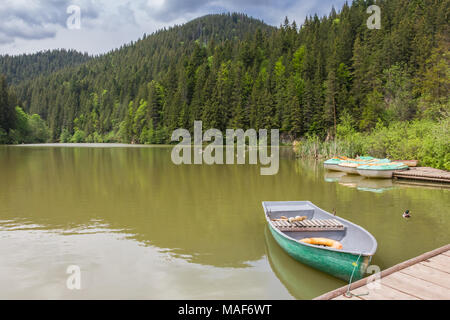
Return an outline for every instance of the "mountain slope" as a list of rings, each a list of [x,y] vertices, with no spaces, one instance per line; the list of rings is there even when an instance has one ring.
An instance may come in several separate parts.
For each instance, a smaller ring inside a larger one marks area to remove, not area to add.
[[[216,46],[224,45],[228,46],[254,34],[258,31],[267,35],[276,29],[243,14],[231,14],[209,15],[196,19],[183,25],[161,30],[136,41],[93,59],[79,66],[58,71],[49,76],[43,75],[31,81],[25,81],[16,86],[16,91],[23,102],[24,109],[31,113],[37,113],[47,119],[52,130],[54,139],[58,138],[62,128],[68,128],[72,133],[75,126],[85,131],[86,119],[94,111],[101,119],[100,127],[103,133],[118,127],[117,122],[127,114],[129,102],[137,97],[141,97],[148,83],[155,78],[159,80],[167,76],[178,78],[179,71],[184,68],[191,56],[198,54],[197,59],[203,59],[207,51],[214,51]],[[177,84],[172,82],[169,86]]]
[[[89,60],[88,54],[83,54],[73,50],[49,50],[31,54],[25,54],[12,56],[8,55],[0,55],[0,74],[5,74],[7,81],[11,84],[16,84],[21,81],[31,79],[39,75],[46,75],[66,67],[76,66]]]
[[[184,25],[160,31],[76,67],[63,69],[46,76],[23,82],[16,86],[16,91],[26,110],[32,113],[39,113],[49,123],[53,140],[71,141],[162,143],[169,141],[172,130],[181,127],[192,129],[194,120],[202,120],[204,128],[279,128],[286,140],[308,135],[318,135],[322,138],[335,136],[339,122],[351,123],[355,130],[370,131],[377,125],[429,117],[435,119],[448,108],[448,28],[449,0],[393,0],[377,2],[383,12],[380,30],[367,28],[367,8],[373,1],[356,0],[350,5],[345,4],[339,12],[333,11],[326,17],[309,17],[299,30],[295,24],[287,21],[279,28],[270,27],[259,21],[237,14],[212,15],[197,19]]]

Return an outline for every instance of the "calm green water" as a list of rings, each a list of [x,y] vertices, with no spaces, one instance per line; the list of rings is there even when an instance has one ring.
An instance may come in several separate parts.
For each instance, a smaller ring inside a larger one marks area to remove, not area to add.
[[[279,174],[272,176],[260,176],[259,167],[250,165],[176,166],[170,160],[171,147],[126,148],[122,147],[10,147],[0,147],[0,298],[72,298],[215,299],[309,299],[341,286],[346,283],[294,261],[280,249],[266,229],[261,204],[262,200],[309,200],[328,211],[336,210],[337,214],[366,228],[377,238],[379,247],[373,262],[383,269],[450,242],[450,193],[449,189],[403,186],[387,181],[377,182],[325,172],[320,164],[296,160],[289,148],[282,149]],[[69,290],[66,286],[68,265],[78,265],[81,269],[81,290]],[[413,217],[407,221],[400,216],[405,209],[411,210]]]

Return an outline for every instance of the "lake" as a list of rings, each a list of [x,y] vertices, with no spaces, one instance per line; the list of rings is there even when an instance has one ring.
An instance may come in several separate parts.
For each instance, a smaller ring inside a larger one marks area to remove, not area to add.
[[[347,283],[297,262],[284,253],[267,231],[261,201],[309,200],[326,210],[362,226],[374,235],[378,242],[378,250],[372,263],[383,269],[441,246],[450,243],[450,189],[404,185],[390,181],[375,181],[324,171],[320,162],[297,160],[288,147],[280,149],[280,167],[277,175],[262,176],[257,165],[174,165],[171,161],[171,146],[138,147],[94,145],[90,146],[0,146],[0,299],[294,299],[310,299]],[[73,264],[81,269],[81,290],[69,290],[66,283],[70,275],[66,271]],[[408,220],[401,218],[406,208],[412,212],[412,218]]]

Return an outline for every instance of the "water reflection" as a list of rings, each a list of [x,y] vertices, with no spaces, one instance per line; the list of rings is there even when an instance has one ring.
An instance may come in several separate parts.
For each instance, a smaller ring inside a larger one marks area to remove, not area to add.
[[[267,254],[272,270],[292,295],[298,299],[311,299],[320,295],[324,292],[334,290],[336,287],[345,285],[346,283],[329,275],[298,262],[287,254],[275,241],[268,228],[265,228],[265,237]]]
[[[169,249],[180,256],[189,256],[190,262],[222,266],[245,267],[248,261],[258,260],[264,255],[262,234],[263,222],[255,210],[242,210],[244,206],[238,199],[249,190],[254,190],[261,179],[259,174],[255,174],[256,167],[246,166],[222,166],[220,170],[214,167],[189,166],[177,167],[170,162],[170,149],[141,148],[137,149],[47,148],[8,148],[5,156],[1,157],[0,168],[11,168],[2,172],[3,179],[0,188],[3,203],[7,206],[2,211],[2,219],[21,220],[16,223],[27,225],[40,225],[39,229],[83,230],[97,220],[105,222],[109,229],[122,230],[141,243]]]
[[[343,186],[358,189],[356,190],[378,193],[382,193],[396,188],[409,188],[432,189],[449,189],[449,185],[444,183],[429,182],[425,181],[406,180],[384,179],[370,179],[357,175],[347,174],[343,172],[324,170],[324,182],[337,183]]]
[[[379,248],[373,262],[383,269],[448,243],[450,191],[445,189],[408,188],[379,181],[325,172],[319,162],[296,160],[289,148],[280,148],[280,172],[273,176],[260,176],[260,167],[248,165],[174,165],[170,160],[171,148],[163,147],[128,148],[118,146],[114,148],[38,147],[0,147],[0,262],[0,297],[141,298],[311,298],[342,285],[341,281],[298,263],[285,254],[272,239],[265,236],[265,223],[261,201],[309,200],[329,212],[335,209],[338,215],[364,227],[377,238]],[[67,294],[65,287],[65,267],[78,262],[87,273],[87,292]],[[400,216],[407,208],[414,216],[407,221]],[[361,189],[390,189],[386,193],[366,192]]]
[[[341,172],[331,171],[325,171],[324,176],[324,180],[327,182],[336,182],[343,186],[352,188],[356,188],[357,190],[364,191],[379,193],[390,190],[394,188],[394,184],[392,179],[370,179],[357,175],[349,175],[345,173]]]

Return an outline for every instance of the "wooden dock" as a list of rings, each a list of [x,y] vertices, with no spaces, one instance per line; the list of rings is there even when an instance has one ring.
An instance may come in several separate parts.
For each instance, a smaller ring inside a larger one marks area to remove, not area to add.
[[[348,289],[348,285],[325,294],[314,299],[315,300],[450,300],[450,244],[399,264],[385,270],[380,273],[373,275],[353,283],[350,287],[351,296],[347,298],[346,293]],[[372,282],[377,279],[379,282]]]
[[[425,167],[412,167],[408,170],[393,172],[393,177],[397,179],[404,179],[435,182],[446,183],[450,183],[450,171],[441,170],[433,168]]]

